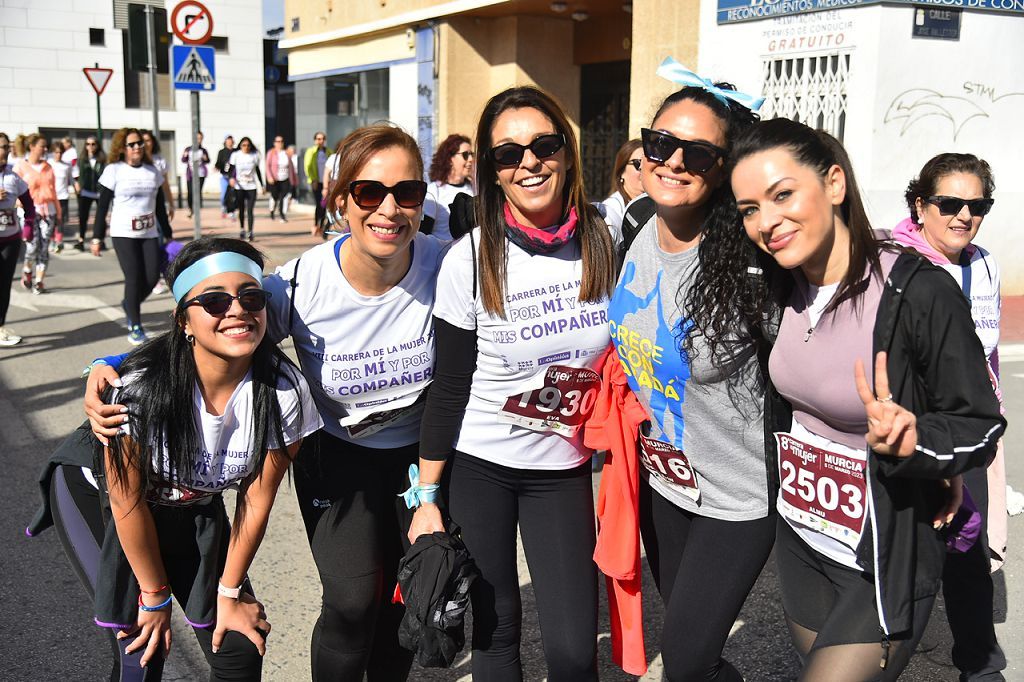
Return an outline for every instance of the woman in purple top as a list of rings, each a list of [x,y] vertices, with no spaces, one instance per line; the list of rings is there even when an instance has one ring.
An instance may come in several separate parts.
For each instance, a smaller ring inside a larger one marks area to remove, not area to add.
[[[922,258],[882,247],[876,240],[861,201],[848,155],[835,138],[793,121],[778,119],[757,124],[740,135],[733,147],[731,182],[747,236],[793,275],[795,285],[768,362],[772,383],[793,408],[792,423],[777,426],[781,487],[777,503],[780,518],[776,548],[781,591],[790,634],[803,663],[802,680],[895,680],[904,669],[927,623],[942,574],[946,545],[938,526],[950,517],[944,480],[986,463],[1006,425],[991,387],[967,302],[953,280]],[[864,367],[874,367],[870,381]]]

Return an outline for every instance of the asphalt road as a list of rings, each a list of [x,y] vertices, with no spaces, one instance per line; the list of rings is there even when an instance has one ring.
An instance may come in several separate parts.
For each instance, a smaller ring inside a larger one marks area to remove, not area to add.
[[[25,538],[24,529],[38,503],[37,473],[54,448],[82,419],[80,369],[96,356],[129,349],[120,320],[121,276],[112,252],[99,259],[80,254],[64,254],[51,259],[50,294],[34,298],[16,285],[8,323],[26,338],[19,347],[0,349],[0,455],[5,493],[0,497],[0,680],[106,680],[111,658],[102,631],[91,624],[91,608],[52,530],[34,539]],[[265,664],[265,679],[277,682],[308,679],[308,637],[318,609],[319,589],[292,492],[286,487],[276,506],[268,534],[251,572],[254,585],[266,604],[274,627]],[[771,559],[748,599],[729,640],[725,654],[751,681],[793,680],[799,670],[784,627]],[[1019,606],[1024,580],[1016,550],[1024,534],[1023,516],[1010,519],[1010,561],[996,577],[998,631],[1009,660],[1007,680],[1024,680],[1024,617]],[[902,679],[917,681],[956,680],[956,673],[949,661],[950,638],[940,600],[922,644]],[[1023,442],[1012,425],[1024,411],[1024,355],[1003,358],[1004,391],[1011,428],[1006,442],[1010,484],[1024,491]],[[526,680],[543,680],[546,671],[526,562],[520,562],[526,627],[522,644]],[[178,628],[166,675],[167,680],[206,679],[200,653],[184,627]],[[295,228],[260,223],[256,233],[268,235],[258,243],[279,264],[312,243]],[[660,680],[659,660],[661,607],[652,583],[645,585],[645,627],[650,671],[642,680]],[[611,664],[606,610],[601,611],[600,672],[603,680],[636,680]],[[415,670],[411,680],[454,681],[471,680],[468,650],[452,670]],[[144,303],[145,326],[152,331],[165,330],[172,299],[165,293]],[[215,216],[207,224],[222,224]]]

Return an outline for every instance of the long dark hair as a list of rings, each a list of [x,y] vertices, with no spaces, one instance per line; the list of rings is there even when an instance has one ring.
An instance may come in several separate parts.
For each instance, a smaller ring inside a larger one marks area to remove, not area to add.
[[[741,330],[741,339],[757,336],[767,313],[773,282],[770,274],[776,266],[771,258],[762,256],[740,229],[740,218],[727,176],[709,197],[698,252],[699,265],[681,307],[693,325],[690,333],[683,336],[680,348],[692,359],[700,353],[694,346],[694,338],[698,335],[704,337],[712,364],[721,370],[732,364],[736,351],[736,332]],[[728,160],[735,137],[758,121],[758,115],[731,99],[727,105],[702,87],[685,87],[665,99],[652,120],[652,126],[667,109],[682,101],[691,101],[704,105],[724,124],[724,146]],[[714,84],[721,89],[736,90],[730,83],[721,82]],[[761,270],[760,274],[751,273],[751,267]]]
[[[431,181],[445,184],[452,169],[452,158],[458,151],[462,144],[471,144],[470,139],[463,134],[451,134],[440,143],[432,159],[428,172],[428,176]]]
[[[832,166],[837,166],[844,172],[846,184],[845,196],[840,208],[840,214],[849,231],[849,265],[827,310],[834,309],[844,298],[857,295],[863,288],[865,270],[869,268],[872,276],[881,277],[880,247],[866,213],[850,159],[842,144],[828,133],[788,119],[781,118],[761,122],[742,133],[735,142],[729,170],[746,157],[774,149],[783,149],[789,152],[798,163],[814,170],[823,178]]]
[[[120,370],[122,374],[136,373],[137,377],[116,398],[129,409],[130,442],[121,437],[111,438],[107,472],[112,484],[125,487],[129,468],[140,475],[140,501],[146,492],[164,483],[172,483],[155,461],[161,459],[153,443],[164,443],[171,472],[194,471],[203,443],[197,424],[193,396],[198,376],[192,348],[183,332],[186,319],[184,300],[174,310],[174,328],[139,347],[125,361]],[[251,358],[253,403],[251,448],[257,458],[253,470],[242,482],[242,490],[262,472],[269,442],[273,440],[283,449],[284,445],[281,410],[277,398],[277,388],[282,381],[295,389],[298,370],[268,337],[264,336]],[[220,237],[205,237],[187,244],[168,267],[167,278],[170,287],[184,269],[208,255],[223,252],[236,252],[263,266],[265,257],[256,249],[244,241]],[[244,495],[238,495],[238,509],[244,514]]]
[[[582,175],[577,139],[562,109],[548,93],[534,87],[525,86],[508,89],[492,97],[485,106],[478,123],[476,138],[477,173],[479,196],[476,206],[476,220],[481,229],[480,261],[481,296],[484,309],[489,313],[504,317],[507,273],[507,244],[504,213],[506,198],[497,180],[497,168],[489,153],[494,123],[500,114],[511,109],[535,109],[551,121],[557,132],[565,136],[566,180],[563,192],[563,215],[575,207],[578,220],[576,235],[581,248],[582,262],[582,282],[578,300],[593,302],[610,296],[614,284],[615,264],[611,239],[607,226],[596,209],[587,202]]]

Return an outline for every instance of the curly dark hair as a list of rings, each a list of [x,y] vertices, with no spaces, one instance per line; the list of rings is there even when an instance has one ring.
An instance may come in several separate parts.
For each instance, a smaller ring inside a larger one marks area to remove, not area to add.
[[[917,222],[919,218],[915,202],[919,198],[923,200],[935,194],[939,181],[950,174],[961,173],[974,175],[981,181],[984,199],[991,198],[995,188],[994,178],[990,165],[985,161],[972,154],[960,153],[942,153],[931,158],[923,167],[918,177],[909,183],[904,195],[912,219]]]
[[[458,151],[462,144],[472,144],[467,136],[460,134],[451,134],[440,143],[432,159],[429,170],[429,179],[434,182],[446,183],[452,168],[452,158]]]
[[[730,184],[726,179],[709,197],[698,253],[699,264],[688,292],[679,304],[692,323],[691,332],[682,337],[681,348],[691,359],[699,355],[693,341],[697,334],[704,337],[713,366],[722,371],[733,365],[740,347],[749,346],[751,339],[762,339],[761,329],[768,316],[769,304],[778,297],[772,294],[775,285],[772,274],[777,268],[772,259],[759,252],[745,235]],[[679,102],[690,100],[706,106],[725,124],[724,137],[727,160],[735,137],[760,119],[758,115],[742,105],[730,100],[727,105],[702,87],[685,87],[665,99],[652,120],[652,127],[662,113]],[[736,90],[730,83],[718,82],[716,88]],[[736,372],[726,371],[731,377]]]

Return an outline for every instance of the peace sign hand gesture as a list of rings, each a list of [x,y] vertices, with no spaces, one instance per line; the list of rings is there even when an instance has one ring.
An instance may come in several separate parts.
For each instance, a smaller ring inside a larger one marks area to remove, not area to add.
[[[901,457],[909,457],[914,453],[917,443],[916,416],[893,401],[893,397],[890,391],[887,370],[887,353],[879,352],[876,357],[874,370],[875,390],[872,391],[865,374],[863,362],[858,359],[855,365],[855,380],[859,396],[864,404],[868,422],[867,442],[873,451],[879,454]]]

